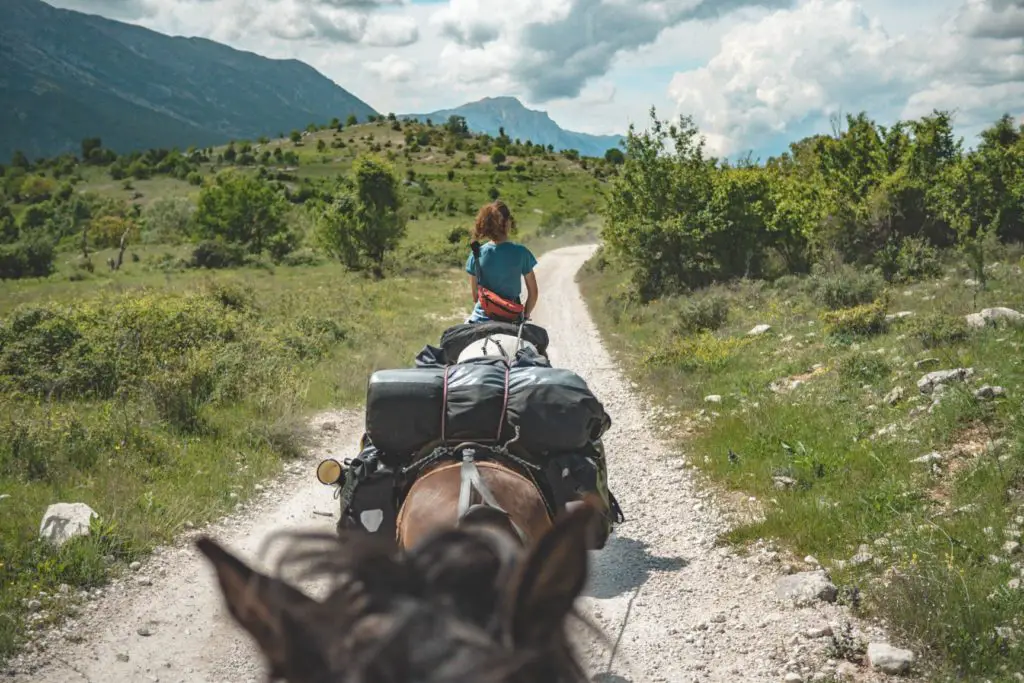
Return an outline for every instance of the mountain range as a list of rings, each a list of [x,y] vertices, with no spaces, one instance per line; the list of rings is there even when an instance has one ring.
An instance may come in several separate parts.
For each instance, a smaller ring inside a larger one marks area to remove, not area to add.
[[[472,131],[497,136],[502,128],[509,137],[529,140],[535,144],[552,145],[556,150],[575,149],[585,156],[603,156],[607,149],[618,146],[623,137],[619,135],[595,135],[564,130],[554,122],[546,112],[528,109],[515,97],[489,97],[451,109],[446,109],[424,114],[405,114],[401,118],[412,118],[422,121],[429,119],[436,123],[447,121],[450,116],[460,116],[465,119],[467,127]]]
[[[79,12],[55,8],[39,0],[0,0],[3,7],[0,29],[0,159],[7,160],[16,148],[33,158],[79,149],[82,138],[100,136],[105,146],[119,152],[140,148],[201,146],[277,133],[354,114],[362,119],[376,110],[309,66],[297,60],[274,60],[201,38],[172,37],[137,26]]]
[[[0,37],[0,160],[8,160],[16,149],[33,158],[78,151],[83,138],[100,137],[104,146],[119,152],[155,147],[160,148],[221,145],[232,139],[255,139],[354,115],[361,121],[378,111],[302,61],[271,59],[202,38],[174,37],[134,25],[76,11],[55,8],[41,0],[0,0],[3,8]],[[471,131],[497,135],[502,127],[508,136],[595,156],[618,144],[622,136],[597,136],[563,130],[544,112],[529,110],[513,97],[495,97],[432,113],[407,117],[445,122],[450,115],[462,115]]]

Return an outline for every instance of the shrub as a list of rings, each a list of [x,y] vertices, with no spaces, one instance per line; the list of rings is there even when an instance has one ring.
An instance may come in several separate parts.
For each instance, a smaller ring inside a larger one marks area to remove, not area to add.
[[[320,264],[323,260],[313,249],[307,248],[301,248],[286,255],[281,261],[282,265],[289,266],[311,266]]]
[[[903,240],[897,256],[897,271],[901,279],[909,281],[937,277],[941,275],[943,270],[938,250],[925,239],[910,237]]]
[[[720,295],[707,295],[697,298],[683,299],[676,309],[671,329],[674,333],[685,336],[690,334],[717,330],[723,326],[727,320],[729,311],[728,301]]]
[[[876,382],[888,376],[891,372],[891,368],[884,358],[878,354],[868,353],[858,351],[846,356],[840,360],[837,366],[837,370],[841,379],[849,383],[858,385]]]
[[[709,370],[719,370],[749,342],[749,338],[719,338],[709,333],[704,333],[699,336],[681,339],[675,338],[650,349],[643,358],[643,365],[650,369],[656,369],[670,367],[686,371]]]
[[[933,348],[957,343],[967,339],[969,332],[966,322],[961,316],[954,316],[938,312],[933,312],[911,320],[908,332],[926,348]]]
[[[278,264],[282,263],[284,259],[298,247],[300,240],[298,234],[290,230],[272,236],[268,239],[266,248],[273,262]]]
[[[180,364],[161,367],[146,378],[146,385],[157,414],[162,421],[175,430],[186,433],[195,433],[201,431],[204,425],[201,413],[203,408],[212,399],[216,386],[216,378],[213,365],[209,359],[201,354],[192,353]]]
[[[245,263],[245,253],[243,247],[237,244],[231,244],[217,240],[204,240],[197,244],[192,253],[189,263],[189,267],[215,269],[238,267]]]
[[[0,280],[17,279],[31,277],[46,277],[54,271],[55,245],[47,237],[40,235],[31,237],[22,239],[12,244],[0,244]]]
[[[879,275],[854,268],[850,266],[841,266],[828,273],[820,273],[813,276],[812,285],[816,300],[822,305],[832,310],[846,309],[869,303],[877,299],[884,286],[884,281]]]
[[[861,337],[870,336],[884,332],[887,325],[885,317],[886,313],[886,303],[880,300],[872,303],[833,311],[823,312],[821,317],[827,334],[838,336]]]

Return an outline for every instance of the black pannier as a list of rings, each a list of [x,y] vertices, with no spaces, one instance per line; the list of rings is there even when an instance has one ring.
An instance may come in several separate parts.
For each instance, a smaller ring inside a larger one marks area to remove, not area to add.
[[[508,440],[515,434],[513,424],[520,427],[519,446],[537,457],[547,452],[579,450],[598,437],[610,426],[610,419],[583,379],[571,371],[547,367],[507,367],[499,358],[492,362],[484,361],[450,366],[384,370],[373,373],[368,383],[366,407],[366,432],[390,465],[433,442],[479,441],[489,443]]]
[[[380,537],[395,538],[397,523],[397,501],[398,491],[396,473],[381,461],[375,448],[371,445],[366,448],[345,467],[345,483],[342,488],[342,497],[348,496],[348,505],[343,500],[338,530],[361,530]]]
[[[579,451],[554,455],[545,462],[544,479],[550,488],[554,506],[559,511],[564,510],[567,503],[579,500],[586,494],[596,494],[603,503],[601,531],[593,549],[602,549],[615,523],[624,522],[624,517],[617,501],[608,486],[607,475],[607,464],[601,440],[595,440]]]

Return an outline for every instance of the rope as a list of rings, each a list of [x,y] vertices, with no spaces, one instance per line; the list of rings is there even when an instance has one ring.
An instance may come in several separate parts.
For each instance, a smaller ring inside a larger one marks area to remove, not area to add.
[[[450,369],[451,366],[446,365],[444,370],[443,381],[443,386],[441,420],[441,440],[442,442],[446,441],[446,416],[447,408],[448,386],[448,381]]]
[[[499,419],[499,423],[495,440],[500,441],[505,422],[505,417],[507,412],[509,400],[510,367],[506,361],[505,375],[504,380],[503,403]],[[518,431],[517,433],[515,438],[518,438]]]

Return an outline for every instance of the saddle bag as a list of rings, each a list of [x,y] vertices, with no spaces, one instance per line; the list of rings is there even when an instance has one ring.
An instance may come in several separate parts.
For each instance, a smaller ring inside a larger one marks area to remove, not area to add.
[[[341,494],[341,516],[337,526],[338,530],[359,530],[378,536],[394,539],[396,535],[399,483],[396,473],[379,459],[376,449],[372,445],[368,445],[346,466],[345,481]]]
[[[586,448],[579,451],[555,455],[548,460],[545,470],[545,476],[553,497],[554,506],[558,512],[564,511],[567,503],[580,500],[587,494],[595,494],[603,504],[600,532],[594,549],[602,549],[615,524],[623,522],[625,518],[614,495],[608,487],[607,474],[607,466],[601,441],[599,439],[590,443]]]

